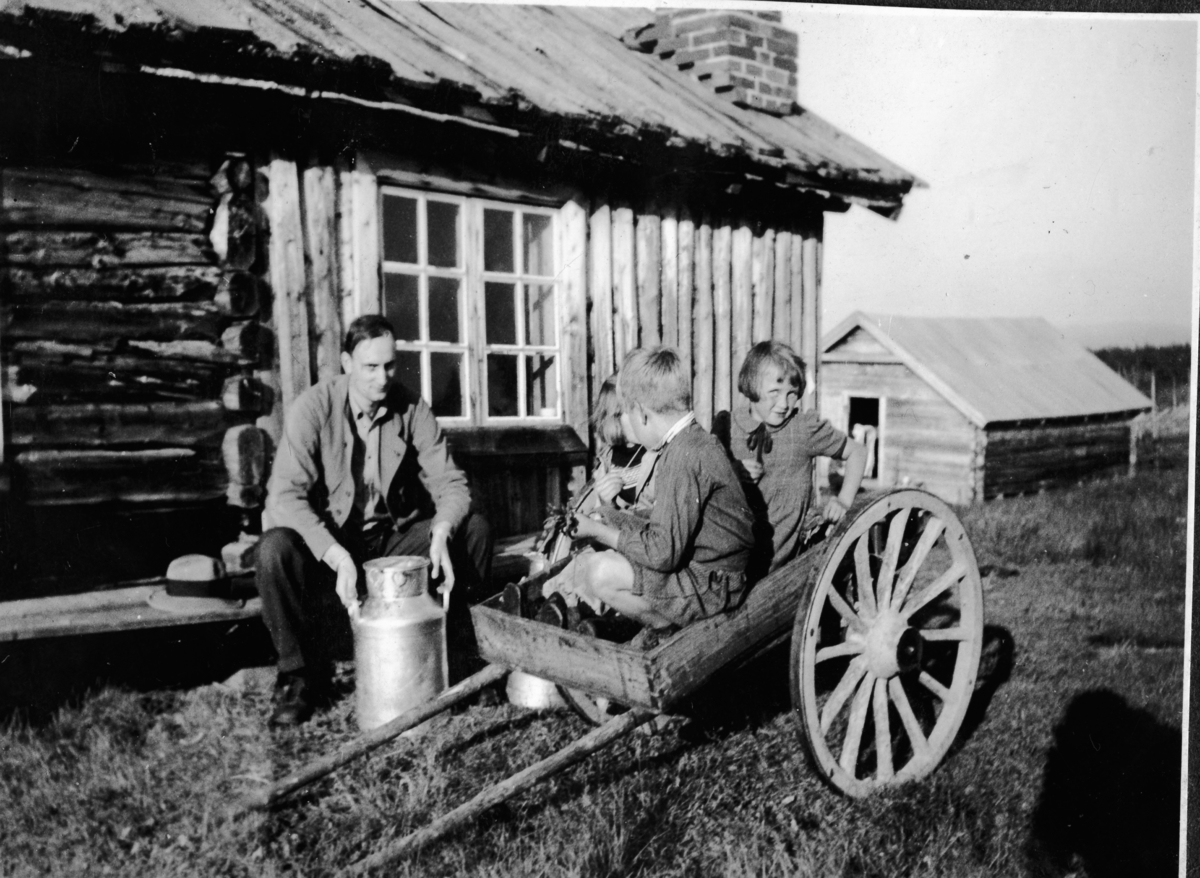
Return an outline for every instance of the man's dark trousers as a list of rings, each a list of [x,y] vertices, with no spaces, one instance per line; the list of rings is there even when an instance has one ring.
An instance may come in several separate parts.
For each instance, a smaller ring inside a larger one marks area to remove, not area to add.
[[[346,626],[345,615],[336,599],[330,600],[335,593],[336,573],[322,561],[315,558],[297,531],[283,526],[265,531],[257,547],[256,584],[262,600],[262,616],[278,654],[278,673],[285,674],[303,670],[321,679],[328,676],[330,668],[329,644],[332,624]],[[479,514],[470,513],[448,545],[456,581],[453,591],[448,631],[451,641],[470,620],[466,610],[468,597],[478,597],[489,579],[492,550],[490,527]],[[359,596],[365,595],[365,578],[360,565],[373,558],[395,555],[416,555],[428,557],[432,519],[421,519],[401,531],[386,525],[367,535],[345,531],[335,534],[341,544],[350,552],[359,567]],[[341,615],[331,621],[330,612]]]

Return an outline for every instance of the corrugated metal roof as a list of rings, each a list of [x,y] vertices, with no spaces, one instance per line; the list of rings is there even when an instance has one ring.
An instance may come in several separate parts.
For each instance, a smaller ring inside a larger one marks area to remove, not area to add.
[[[397,2],[377,0],[0,0],[0,37],[26,49],[37,45],[38,32],[61,30],[100,37],[105,52],[212,75],[251,76],[256,68],[292,78],[292,83],[322,89],[341,70],[340,88],[353,97],[406,103],[443,112],[449,94],[463,116],[484,109],[502,125],[547,115],[573,121],[581,132],[616,131],[654,133],[669,147],[701,146],[716,155],[748,158],[765,169],[786,172],[788,184],[821,190],[877,206],[898,206],[903,195],[920,182],[913,175],[806,110],[782,118],[735,106],[669,63],[627,48],[619,38],[629,28],[653,20],[653,12],[632,8]],[[204,46],[204,52],[189,51],[189,43]]]
[[[993,422],[1073,417],[1150,409],[1152,402],[1082,346],[1070,341],[1043,318],[933,318],[854,313],[826,335],[821,348],[828,354],[857,327],[863,329],[923,378],[980,427]]]

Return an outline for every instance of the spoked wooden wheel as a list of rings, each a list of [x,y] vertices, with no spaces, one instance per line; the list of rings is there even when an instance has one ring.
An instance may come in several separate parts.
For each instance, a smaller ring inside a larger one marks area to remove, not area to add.
[[[792,700],[810,756],[823,778],[848,795],[862,796],[883,787],[923,777],[934,769],[949,749],[964,718],[975,683],[983,637],[982,593],[976,560],[965,531],[949,506],[924,490],[906,489],[888,493],[836,528],[811,588],[811,601],[800,605],[793,630],[791,666]]]

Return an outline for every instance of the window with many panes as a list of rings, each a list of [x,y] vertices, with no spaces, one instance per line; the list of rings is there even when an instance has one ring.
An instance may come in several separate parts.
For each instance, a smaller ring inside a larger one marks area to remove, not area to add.
[[[381,210],[383,277],[381,312],[391,320],[397,331],[397,380],[421,394],[442,421],[496,425],[532,419],[561,420],[555,213],[551,209],[383,186]]]

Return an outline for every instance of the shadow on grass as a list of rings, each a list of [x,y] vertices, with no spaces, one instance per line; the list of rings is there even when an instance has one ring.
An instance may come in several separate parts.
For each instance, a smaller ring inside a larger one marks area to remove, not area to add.
[[[107,684],[142,692],[185,689],[224,680],[241,668],[274,664],[274,653],[261,620],[253,619],[234,623],[224,622],[135,631],[94,634],[10,643],[0,646],[0,719],[17,714],[36,725],[49,720],[60,707],[76,703],[86,693]]]
[[[1158,721],[1150,713],[1129,706],[1124,699],[1110,690],[1093,690],[1075,696],[1054,731],[1054,743],[1048,757],[1028,851],[1029,875],[1060,876],[1083,867],[1090,878],[1175,876],[1178,872],[1181,731]]]
[[[971,738],[981,724],[996,693],[1010,678],[1015,658],[1015,641],[1008,629],[998,625],[984,625],[980,663],[976,684],[963,724],[957,736],[953,750],[957,751]]]

